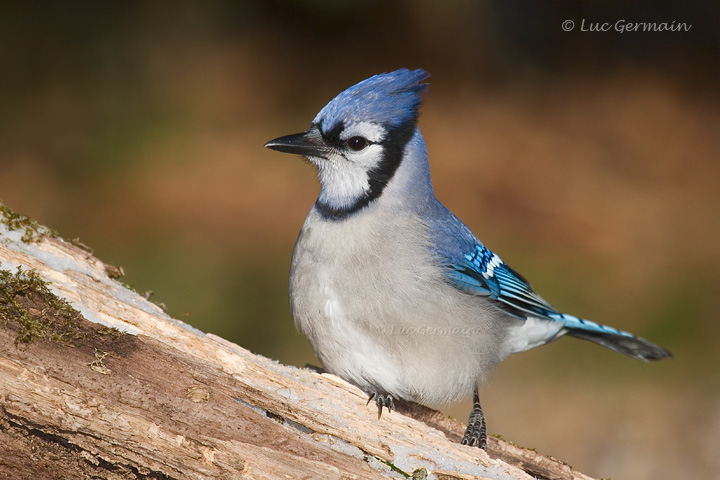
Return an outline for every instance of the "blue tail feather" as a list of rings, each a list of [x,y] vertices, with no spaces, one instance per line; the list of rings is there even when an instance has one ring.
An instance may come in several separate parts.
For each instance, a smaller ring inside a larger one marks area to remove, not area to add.
[[[661,347],[631,333],[566,314],[559,313],[550,316],[555,320],[564,322],[568,335],[578,338],[588,340],[618,352],[643,360],[655,360],[672,357],[671,353]]]

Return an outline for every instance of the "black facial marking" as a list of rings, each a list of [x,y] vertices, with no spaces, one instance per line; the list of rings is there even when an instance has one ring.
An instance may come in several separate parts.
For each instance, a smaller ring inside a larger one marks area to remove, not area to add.
[[[402,160],[405,147],[414,134],[417,116],[412,121],[390,131],[385,139],[380,143],[383,147],[383,156],[377,166],[368,172],[369,180],[369,190],[354,203],[347,207],[336,207],[323,203],[319,199],[314,205],[323,218],[336,221],[345,219],[368,205],[380,196],[387,185],[394,175]],[[337,137],[342,130],[336,127],[329,133],[323,135],[329,140],[332,132]]]
[[[323,138],[328,144],[343,144],[339,137],[341,133],[345,127],[344,122],[339,122],[328,132],[323,132],[320,126],[322,124],[322,120],[316,124],[316,125],[320,131]]]
[[[368,192],[368,202],[380,196],[387,184],[394,175],[402,160],[405,147],[414,134],[415,128],[415,122],[408,123],[389,132],[387,138],[383,143],[384,148],[383,153],[383,157],[376,167],[369,171],[370,184],[370,188]]]

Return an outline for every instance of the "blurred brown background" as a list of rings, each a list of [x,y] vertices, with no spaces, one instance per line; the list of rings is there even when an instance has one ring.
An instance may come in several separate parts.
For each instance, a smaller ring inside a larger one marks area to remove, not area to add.
[[[2,2],[0,13],[0,198],[14,209],[91,246],[103,261],[124,266],[127,282],[140,291],[152,290],[173,316],[279,361],[300,366],[317,362],[303,337],[294,331],[287,303],[287,271],[295,238],[318,189],[314,171],[301,160],[262,149],[265,140],[306,129],[318,110],[341,90],[373,74],[401,67],[424,68],[433,74],[419,124],[428,143],[437,196],[506,261],[530,279],[537,291],[560,309],[637,333],[672,350],[676,359],[646,365],[580,341],[566,340],[508,359],[481,391],[491,433],[562,459],[593,476],[635,479],[720,478],[720,336],[715,302],[720,288],[720,3],[699,1],[611,1],[588,7],[569,1],[484,1],[416,2],[276,0],[265,2]],[[580,32],[582,22],[687,22],[690,32]],[[447,411],[465,421],[468,404]],[[575,21],[573,32],[562,31],[563,20]]]

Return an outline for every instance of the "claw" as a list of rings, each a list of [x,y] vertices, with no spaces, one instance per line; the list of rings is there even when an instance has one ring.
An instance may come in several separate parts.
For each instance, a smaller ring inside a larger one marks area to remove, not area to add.
[[[391,395],[387,394],[372,393],[369,397],[367,404],[374,399],[378,408],[378,419],[381,418],[383,406],[387,408],[389,412],[395,409],[394,399]]]

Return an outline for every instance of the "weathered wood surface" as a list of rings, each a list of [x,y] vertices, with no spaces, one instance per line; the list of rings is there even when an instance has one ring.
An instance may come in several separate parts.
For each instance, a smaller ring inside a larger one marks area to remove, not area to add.
[[[323,479],[406,478],[398,470],[419,475],[424,468],[431,479],[530,479],[589,479],[558,461],[490,437],[488,453],[456,443],[465,426],[434,411],[411,405],[403,412],[385,413],[380,421],[363,392],[332,375],[281,365],[213,335],[203,333],[167,316],[161,309],[108,276],[106,265],[84,250],[62,240],[46,237],[28,244],[21,239],[23,232],[0,224],[0,269],[36,271],[55,293],[83,314],[79,326],[88,334],[71,344],[39,338],[26,345],[15,346],[19,324],[12,319],[0,319],[0,478],[17,479],[72,478],[127,479],[242,479],[319,478]],[[129,333],[124,335],[101,335],[101,322]],[[52,315],[29,301],[35,315]]]

